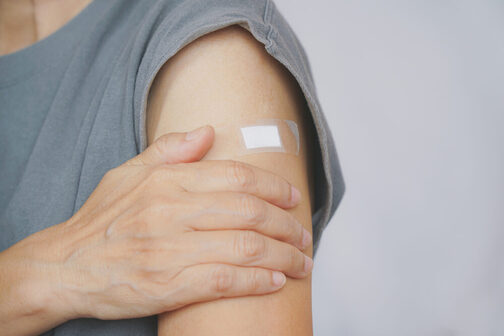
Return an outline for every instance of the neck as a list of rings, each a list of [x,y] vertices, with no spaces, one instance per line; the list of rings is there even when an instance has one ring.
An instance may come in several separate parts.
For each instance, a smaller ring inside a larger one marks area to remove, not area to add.
[[[26,47],[50,35],[60,28],[74,17],[88,5],[93,0],[0,0],[0,55],[11,53]]]

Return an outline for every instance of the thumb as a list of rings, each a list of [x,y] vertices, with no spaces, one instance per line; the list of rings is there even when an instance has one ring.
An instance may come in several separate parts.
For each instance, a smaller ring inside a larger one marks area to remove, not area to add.
[[[155,165],[165,163],[177,163],[198,161],[206,154],[213,144],[214,136],[214,130],[210,125],[205,125],[190,132],[170,133],[164,134],[157,139],[141,153],[125,162],[124,165]]]

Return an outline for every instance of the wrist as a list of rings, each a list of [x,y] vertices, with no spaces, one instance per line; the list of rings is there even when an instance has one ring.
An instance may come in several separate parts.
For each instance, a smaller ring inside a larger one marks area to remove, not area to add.
[[[14,246],[0,253],[0,267],[1,271],[0,282],[0,324],[2,327],[2,335],[25,335],[38,334],[50,329],[66,321],[65,316],[56,310],[46,286],[44,276],[33,267],[31,260],[22,255],[22,250],[18,246]]]
[[[65,222],[58,224],[40,232],[43,236],[41,241],[49,241],[53,242],[48,250],[48,253],[37,271],[38,275],[44,279],[40,284],[41,294],[37,303],[47,306],[50,300],[50,313],[65,321],[82,317],[88,317],[82,315],[77,308],[81,305],[83,300],[75,292],[71,290],[71,285],[77,277],[75,275],[75,267],[69,267],[66,262],[69,253],[67,244],[70,239],[66,237],[68,228],[72,226]],[[31,287],[36,289],[36,286]]]
[[[90,281],[85,276],[86,272],[82,272],[80,264],[74,262],[72,257],[76,254],[79,238],[74,234],[81,229],[73,222],[74,217],[69,220],[61,223],[52,227],[53,232],[47,232],[48,236],[51,236],[56,243],[52,251],[51,257],[53,269],[48,274],[47,278],[52,280],[46,283],[46,291],[53,302],[52,308],[54,312],[68,320],[80,318],[87,318],[94,317],[92,313],[92,309],[87,309],[93,306],[88,303],[89,297],[86,293],[85,289]]]
[[[16,276],[17,281],[13,285],[10,292],[12,299],[18,301],[22,309],[22,317],[30,316],[48,321],[52,327],[63,323],[73,318],[68,310],[63,307],[59,298],[62,295],[56,290],[55,286],[51,283],[53,274],[49,267],[43,267],[33,266],[28,269],[18,272],[20,276]]]
[[[58,259],[59,252],[54,243],[59,237],[52,235],[57,232],[55,226],[51,228],[38,232],[26,238],[0,253],[0,267],[2,275],[0,279],[0,290],[2,294],[0,300],[0,325],[9,324],[17,329],[21,325],[34,323],[39,326],[43,325],[48,329],[72,319],[77,318],[73,310],[68,308],[73,306],[65,304],[66,296],[59,280],[61,268]]]

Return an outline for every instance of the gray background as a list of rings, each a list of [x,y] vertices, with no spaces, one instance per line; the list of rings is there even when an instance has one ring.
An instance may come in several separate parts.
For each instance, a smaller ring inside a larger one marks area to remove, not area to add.
[[[504,274],[503,269],[504,209],[504,177],[504,0],[457,1],[453,0],[409,1],[274,0],[278,7],[298,35],[310,58],[320,100],[332,128],[347,186],[346,194],[332,221],[324,232],[313,272],[313,311],[315,335],[399,335],[403,336],[428,335],[504,335]]]

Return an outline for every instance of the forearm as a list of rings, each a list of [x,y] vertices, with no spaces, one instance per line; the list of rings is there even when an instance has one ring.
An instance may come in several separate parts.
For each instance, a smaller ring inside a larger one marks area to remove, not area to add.
[[[53,285],[57,283],[58,273],[56,264],[52,258],[45,253],[41,253],[37,247],[44,242],[46,236],[52,234],[55,228],[50,228],[30,236],[4,251],[0,252],[0,323],[3,335],[37,335],[69,320],[69,314],[66,313],[61,304],[60,295],[57,291],[57,286]]]

